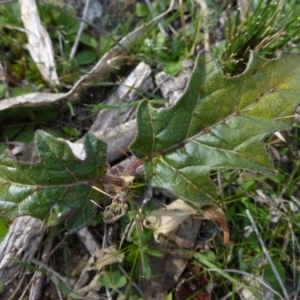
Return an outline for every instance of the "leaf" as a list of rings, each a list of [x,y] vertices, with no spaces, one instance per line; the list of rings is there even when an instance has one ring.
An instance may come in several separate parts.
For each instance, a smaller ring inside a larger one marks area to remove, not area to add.
[[[137,17],[142,18],[148,17],[151,13],[148,8],[147,5],[139,3],[136,3],[135,9],[135,13]]]
[[[97,58],[97,54],[93,52],[89,51],[86,50],[79,53],[75,56],[76,62],[77,60],[78,65],[87,65],[93,63]]]
[[[123,275],[122,275],[120,271],[116,270],[111,274],[107,273],[106,275],[104,272],[103,276],[100,277],[99,281],[103,286],[114,289],[121,288],[125,286],[127,281],[126,277]]]
[[[84,44],[89,46],[97,51],[99,49],[99,45],[98,41],[94,38],[84,33],[82,33],[80,37],[80,42]]]
[[[215,205],[209,205],[203,209],[203,213],[206,218],[217,221],[220,225],[223,231],[223,242],[225,246],[228,246],[229,244],[229,229],[225,214],[221,208]]]
[[[220,208],[215,205],[209,205],[202,209],[201,212],[187,204],[180,199],[178,199],[173,202],[165,207],[151,211],[145,218],[143,222],[144,227],[154,229],[154,237],[155,241],[159,242],[159,234],[167,235],[181,224],[188,218],[193,215],[197,215],[197,219],[211,219],[217,221],[221,225],[224,235],[224,245],[228,246],[229,242],[229,230],[225,215],[221,208]]]
[[[87,292],[87,286],[91,290],[99,291],[99,286],[98,281],[100,274],[104,274],[102,281],[100,280],[102,284],[109,287],[113,286],[111,283],[111,276],[106,275],[102,269],[107,266],[111,265],[115,263],[122,263],[124,259],[124,253],[121,253],[117,248],[116,250],[116,245],[112,245],[107,248],[101,249],[96,250],[91,256],[83,269],[77,282],[75,285],[74,290],[79,293]],[[94,278],[91,280],[89,279]]]
[[[187,218],[176,230],[173,235],[167,237],[167,239],[161,239],[159,244],[152,238],[146,245],[151,249],[155,249],[164,255],[161,257],[156,257],[147,255],[149,267],[151,271],[151,278],[147,278],[146,276],[140,276],[138,283],[146,299],[165,299],[169,291],[173,289],[178,283],[178,279],[186,268],[190,260],[200,228],[201,222],[196,222],[191,218]],[[146,263],[146,269],[148,268]]]
[[[4,211],[8,217],[12,218],[23,215],[30,215],[45,221],[46,225],[52,225],[64,219],[67,227],[70,233],[74,232],[89,224],[95,213],[95,205],[89,200],[99,201],[104,197],[101,193],[95,192],[92,188],[92,184],[100,188],[96,180],[102,177],[106,169],[106,144],[96,138],[92,134],[87,134],[84,139],[85,158],[78,158],[72,151],[71,147],[72,143],[68,143],[63,140],[55,138],[41,130],[36,132],[35,139],[38,154],[40,159],[37,163],[31,163],[19,162],[10,156],[9,152],[5,151],[0,157],[0,211]]]
[[[104,286],[109,288],[113,288],[113,283],[112,285],[111,279],[108,274],[103,274],[103,276],[101,276],[99,280],[100,284]]]
[[[120,288],[125,286],[127,282],[126,277],[124,275],[123,276],[119,270],[115,270],[112,275],[112,280],[114,284],[114,288]]]
[[[141,259],[143,259],[143,263],[140,264],[143,264],[144,268],[144,275],[146,279],[150,279],[152,275],[152,271],[148,255],[146,254],[148,253],[144,253],[143,258],[141,256]]]
[[[185,220],[193,214],[197,214],[197,210],[188,205],[180,199],[177,199],[169,205],[164,208],[159,209],[151,211],[151,213],[146,216],[143,222],[144,227],[154,229],[154,238],[156,242],[159,242],[159,235],[161,234],[166,235],[175,229]]]
[[[292,116],[299,101],[299,77],[300,55],[283,53],[278,59],[268,60],[260,57],[252,53],[246,71],[238,77],[229,78],[224,76],[209,52],[202,51],[195,62],[195,67],[185,92],[174,107],[166,109],[155,109],[146,101],[142,101],[138,108],[137,119],[137,136],[130,149],[135,156],[146,160],[145,167],[147,183],[153,186],[161,187],[169,189],[176,193],[181,199],[195,201],[205,204],[212,202],[217,196],[217,189],[209,177],[210,171],[228,168],[244,168],[256,170],[268,176],[273,175],[274,170],[267,153],[263,147],[261,141],[272,132],[290,129],[292,122]]]
[[[52,42],[48,33],[42,24],[40,19],[36,2],[31,0],[28,0],[20,2],[21,18],[25,28],[25,32],[27,36],[28,42],[26,46],[32,58],[44,79],[48,81],[54,85],[58,85],[59,83],[58,77],[56,71],[54,56],[54,52]]]

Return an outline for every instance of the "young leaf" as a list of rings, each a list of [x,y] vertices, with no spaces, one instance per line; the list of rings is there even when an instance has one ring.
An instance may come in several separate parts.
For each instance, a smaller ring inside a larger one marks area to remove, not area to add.
[[[247,168],[256,170],[268,176],[273,175],[273,166],[262,144],[262,140],[268,135],[276,131],[289,129],[292,123],[292,116],[299,101],[300,55],[283,53],[279,58],[272,60],[263,59],[252,52],[246,71],[238,77],[229,78],[224,76],[209,52],[200,52],[195,64],[195,67],[185,92],[176,105],[168,109],[155,109],[146,101],[142,101],[138,108],[137,119],[138,134],[130,149],[135,156],[146,159],[145,168],[147,182],[153,186],[168,188],[173,191],[182,199],[209,203],[215,199],[217,194],[216,188],[209,177],[210,170],[229,168]]]
[[[46,225],[52,225],[64,219],[68,229],[71,233],[80,229],[90,223],[95,213],[95,205],[89,200],[99,201],[103,196],[102,194],[93,190],[92,185],[100,187],[96,180],[102,177],[106,170],[106,144],[88,133],[84,138],[85,158],[81,159],[74,155],[68,143],[64,141],[53,137],[43,131],[37,131],[35,137],[35,141],[39,158],[38,163],[31,163],[19,162],[10,156],[9,152],[5,152],[0,157],[0,211],[4,212],[11,218],[23,215],[30,215],[45,221]]]

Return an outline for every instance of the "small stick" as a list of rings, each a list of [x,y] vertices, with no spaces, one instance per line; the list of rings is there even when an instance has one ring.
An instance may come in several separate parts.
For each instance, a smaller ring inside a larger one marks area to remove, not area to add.
[[[70,56],[71,59],[74,58],[79,43],[80,37],[82,33],[84,25],[84,21],[86,18],[87,13],[90,1],[91,0],[86,0],[86,1],[83,13],[82,19],[83,21],[81,21],[79,29],[77,33],[77,35],[71,51]]]
[[[208,31],[207,25],[209,16],[208,15],[208,9],[206,1],[202,0],[200,0],[199,3],[200,3],[201,11],[201,15],[203,19],[203,23],[205,24],[203,29],[204,31],[204,49],[208,51],[210,50],[209,29]]]

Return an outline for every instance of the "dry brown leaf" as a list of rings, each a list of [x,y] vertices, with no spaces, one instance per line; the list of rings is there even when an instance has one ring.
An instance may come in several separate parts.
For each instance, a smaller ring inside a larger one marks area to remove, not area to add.
[[[100,289],[99,280],[100,276],[99,272],[106,266],[110,265],[114,263],[121,263],[124,258],[124,253],[122,253],[116,249],[115,245],[113,245],[104,249],[100,249],[91,256],[81,274],[74,288],[74,290],[82,295],[88,291]],[[90,271],[97,271],[95,276],[89,284],[88,281],[90,278]]]
[[[229,230],[225,214],[219,206],[213,205],[208,206],[198,211],[180,199],[177,199],[169,205],[164,208],[157,209],[152,211],[144,220],[143,225],[147,228],[151,228],[154,232],[154,237],[155,241],[159,242],[159,235],[162,234],[166,236],[172,231],[176,229],[182,222],[192,215],[198,215],[197,219],[211,219],[216,221],[220,224],[223,231],[224,239],[224,244],[226,247],[229,243]]]
[[[172,289],[177,282],[179,277],[185,268],[188,262],[195,244],[195,240],[199,231],[201,220],[208,219],[212,219],[218,222],[222,227],[224,234],[224,244],[229,245],[229,230],[225,215],[221,208],[213,205],[198,210],[192,207],[182,200],[178,199],[169,205],[163,208],[152,211],[144,220],[143,225],[154,230],[154,240],[148,243],[149,248],[162,251],[165,255],[161,258],[153,257],[149,257],[149,262],[153,277],[147,281],[141,278],[140,284],[146,299],[164,299],[170,289]],[[203,293],[200,297],[206,297],[202,299],[209,299],[209,293]],[[160,233],[169,237],[166,239],[159,239]],[[173,231],[173,235],[169,234]]]
[[[41,23],[41,22],[35,0],[20,0],[19,3],[20,3],[21,17],[26,31],[28,42],[26,46],[28,49],[32,58],[36,64],[40,72],[44,78],[52,84],[55,85],[59,84],[58,76],[57,76],[52,43],[48,33]]]
[[[158,250],[163,253],[163,257],[158,257],[150,256],[148,257],[152,275],[151,279],[147,279],[141,276],[139,281],[139,285],[142,290],[146,300],[163,300],[171,289],[175,288],[180,276],[186,267],[189,260],[193,252],[193,250],[199,229],[201,224],[201,220],[196,220],[189,216],[185,221],[183,221],[176,231],[174,235],[169,237],[167,240],[158,243],[153,239],[147,244],[149,248]]]
[[[228,246],[229,244],[229,229],[225,214],[221,208],[215,205],[210,205],[203,209],[203,215],[204,215],[206,219],[211,219],[217,221],[220,225],[223,231],[223,242],[225,246]]]
[[[155,241],[159,242],[159,235],[162,234],[167,236],[170,232],[177,228],[180,224],[190,216],[198,212],[193,208],[180,199],[177,199],[169,205],[164,208],[154,210],[148,215],[146,217],[143,223],[144,227],[154,230],[154,237]]]

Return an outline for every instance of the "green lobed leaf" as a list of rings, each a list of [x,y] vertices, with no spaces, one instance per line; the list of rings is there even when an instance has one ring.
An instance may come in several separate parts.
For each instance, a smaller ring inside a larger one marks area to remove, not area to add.
[[[112,285],[111,279],[108,274],[103,274],[103,276],[101,276],[99,280],[100,284],[106,287],[113,288],[113,283]]]
[[[114,271],[112,275],[112,279],[114,286],[114,288],[121,288],[125,286],[127,282],[127,280],[125,276],[121,274],[122,273],[118,270]]]
[[[149,185],[170,189],[183,199],[205,203],[209,203],[217,197],[217,190],[209,176],[210,171],[228,168],[244,168],[256,170],[268,176],[273,175],[273,166],[261,141],[272,132],[290,129],[293,120],[292,116],[300,100],[300,87],[299,83],[300,75],[300,54],[294,54],[282,53],[279,58],[272,60],[267,60],[252,53],[246,71],[237,77],[225,77],[210,53],[204,51],[199,54],[192,74],[185,92],[176,104],[171,108],[155,109],[146,100],[140,103],[137,114],[137,136],[130,148],[131,152],[139,158],[146,159],[145,168],[147,181]]]
[[[85,51],[80,52],[75,56],[76,62],[77,60],[78,65],[87,65],[92,63],[97,60],[98,56],[97,53],[96,53],[89,51],[85,50]]]
[[[52,225],[62,220],[64,220],[70,233],[74,232],[89,224],[92,220],[95,213],[95,205],[90,200],[98,201],[103,200],[103,195],[92,188],[92,184],[100,188],[96,180],[102,177],[106,170],[106,144],[90,134],[87,134],[84,139],[84,144],[86,156],[83,160],[73,154],[72,150],[66,141],[55,138],[43,131],[40,130],[36,132],[35,141],[39,159],[38,163],[31,163],[19,162],[10,156],[9,152],[5,151],[0,157],[0,212],[5,212],[8,217],[12,218],[23,215],[30,215],[45,221],[45,225]]]

